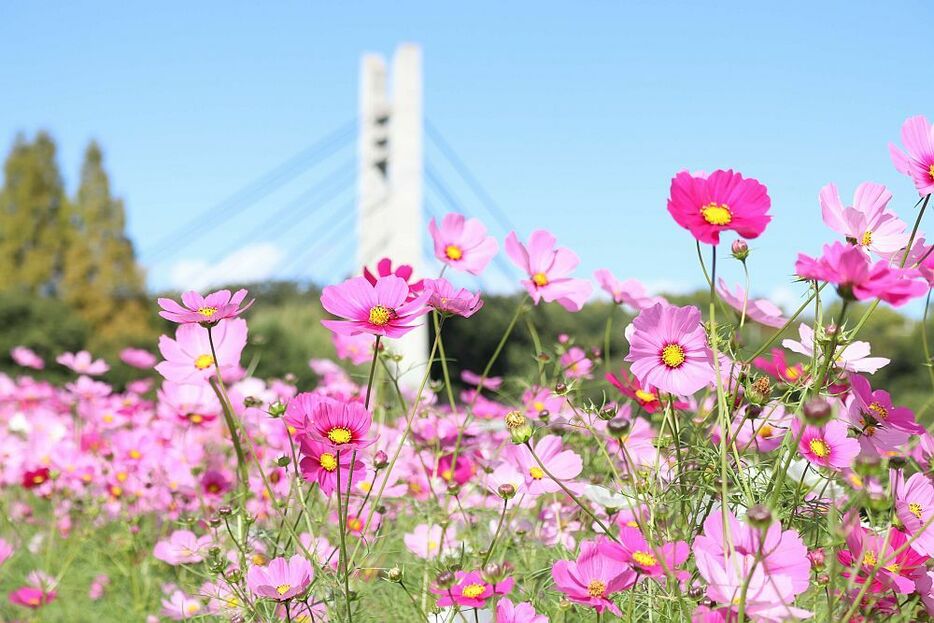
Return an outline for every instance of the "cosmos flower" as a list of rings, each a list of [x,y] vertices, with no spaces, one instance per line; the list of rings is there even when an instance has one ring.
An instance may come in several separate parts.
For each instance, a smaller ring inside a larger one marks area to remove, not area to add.
[[[829,184],[821,189],[819,197],[824,223],[833,230],[842,235],[852,244],[868,252],[883,254],[897,252],[907,244],[909,236],[906,232],[906,224],[898,218],[895,213],[886,208],[892,196],[885,186],[865,181],[856,188],[852,207],[845,207],[840,199],[838,191],[834,184]]]
[[[618,616],[623,615],[612,599],[613,595],[634,586],[638,574],[627,565],[619,563],[602,552],[600,546],[607,537],[602,537],[600,541],[585,541],[581,543],[580,554],[575,561],[559,560],[553,565],[552,574],[556,588],[560,591],[572,602],[592,607],[598,613],[608,610]]]
[[[747,318],[766,326],[777,328],[783,327],[787,320],[780,308],[766,299],[747,299],[747,294],[741,285],[735,286],[735,290],[731,291],[723,279],[718,279],[717,292],[723,300],[738,312],[743,313],[745,302],[745,313]]]
[[[342,333],[332,332],[331,336],[338,358],[349,360],[352,364],[357,365],[372,362],[375,339],[368,333],[360,333],[353,335],[347,335]],[[380,350],[384,348],[380,343]]]
[[[845,346],[838,346],[832,362],[833,366],[850,372],[865,373],[874,373],[889,363],[889,359],[881,357],[870,357],[870,343],[860,341],[854,341]],[[782,345],[792,351],[810,358],[814,356],[814,330],[809,326],[803,323],[799,325],[800,342],[790,339],[783,339]]]
[[[407,549],[416,556],[423,559],[429,560],[455,551],[457,542],[456,532],[453,526],[448,526],[446,529],[439,525],[431,525],[422,523],[418,525],[410,532],[403,534],[403,541]]]
[[[375,286],[380,279],[391,275],[403,279],[409,287],[409,299],[414,298],[421,292],[422,286],[422,281],[411,281],[414,270],[412,266],[407,264],[402,264],[394,269],[391,258],[383,258],[377,262],[376,274],[372,272],[366,267],[363,268],[363,276],[371,285]]]
[[[359,402],[349,402],[327,397],[316,398],[311,396],[293,399],[297,406],[294,417],[300,414],[307,418],[308,426],[304,432],[311,440],[320,442],[338,451],[347,451],[363,449],[374,443],[375,439],[366,439],[372,422],[372,417],[368,410]]]
[[[44,369],[45,363],[42,358],[37,355],[34,351],[24,346],[17,346],[10,350],[11,357],[16,364],[21,366],[38,370]]]
[[[781,349],[773,348],[771,351],[771,359],[761,356],[754,359],[753,364],[755,367],[765,372],[774,378],[787,383],[794,383],[798,381],[804,372],[803,366],[799,363],[791,364],[787,361],[785,354]]]
[[[479,571],[455,571],[455,582],[450,588],[432,587],[431,592],[438,595],[437,606],[442,607],[456,605],[467,608],[483,608],[486,604],[487,600],[495,595],[506,595],[513,589],[514,581],[511,577],[495,584],[486,582]]]
[[[589,358],[584,350],[579,347],[575,346],[568,349],[560,358],[559,362],[566,377],[575,379],[590,378],[593,367],[593,361]]]
[[[245,311],[254,303],[253,299],[244,306],[240,306],[247,294],[247,290],[241,289],[232,294],[229,290],[222,290],[203,296],[194,291],[188,291],[182,294],[182,305],[169,298],[159,298],[158,303],[162,309],[158,314],[167,320],[181,324],[195,323],[207,326],[213,325],[222,320],[237,317]]]
[[[860,452],[859,442],[855,439],[848,437],[846,424],[838,420],[831,420],[821,427],[801,424],[799,420],[794,420],[792,427],[795,435],[800,436],[799,447],[799,452],[811,463],[818,466],[841,470],[852,467],[853,461]]]
[[[878,298],[895,306],[900,306],[912,299],[927,293],[928,287],[917,270],[900,268],[891,266],[884,260],[871,264],[863,251],[856,247],[837,242],[824,246],[822,256],[815,259],[800,252],[794,269],[801,278],[836,284],[838,292],[842,298],[852,300],[864,300]]]
[[[922,435],[926,429],[917,422],[911,408],[894,406],[889,392],[881,389],[873,390],[868,380],[861,376],[850,374],[851,398],[848,402],[848,409],[851,415],[851,420],[855,422],[861,419],[868,424],[874,424],[892,428],[911,434]]]
[[[631,349],[624,360],[632,363],[631,370],[643,386],[652,386],[663,392],[684,396],[691,395],[715,380],[715,373],[711,363],[712,358],[699,310],[695,307],[676,307],[668,305],[658,304],[640,313],[633,321],[631,333],[628,337]]]
[[[478,311],[484,305],[479,293],[473,293],[463,288],[458,289],[445,279],[439,278],[437,279],[427,279],[423,280],[424,291],[430,295],[426,305],[444,315],[454,315],[468,318]]]
[[[106,373],[109,369],[108,364],[102,359],[93,359],[91,354],[87,351],[82,350],[77,353],[65,352],[60,355],[55,359],[58,363],[80,374],[95,376]]]
[[[149,369],[153,367],[157,361],[156,356],[145,350],[137,348],[124,348],[119,354],[121,361],[133,367],[141,369]]]
[[[411,299],[409,287],[403,279],[392,274],[378,279],[374,286],[364,277],[352,278],[338,285],[324,287],[321,297],[321,304],[329,312],[341,320],[322,320],[322,324],[333,332],[348,335],[365,333],[393,338],[400,337],[415,327],[414,322],[428,311],[426,304],[429,296],[423,293]]]
[[[594,276],[604,291],[611,296],[615,304],[625,304],[638,311],[649,308],[657,303],[665,302],[664,297],[648,295],[642,283],[635,279],[619,280],[607,269],[600,269],[594,272]]]
[[[169,381],[182,384],[194,384],[204,382],[216,373],[208,332],[195,324],[182,324],[177,328],[174,340],[164,335],[160,336],[159,349],[165,360],[156,366],[156,370]],[[222,375],[232,372],[238,368],[241,354],[247,340],[247,323],[242,319],[222,320],[212,328],[212,337],[218,359],[217,363]]]
[[[273,559],[265,566],[252,565],[247,572],[247,586],[253,594],[278,601],[286,601],[303,593],[311,583],[314,576],[314,570],[310,562],[301,555],[295,555],[288,559],[281,557]]]
[[[593,287],[588,281],[571,277],[572,273],[579,263],[579,258],[575,253],[564,247],[555,248],[556,238],[550,233],[544,230],[536,230],[531,235],[527,246],[519,242],[516,232],[512,232],[506,237],[505,246],[507,254],[514,263],[527,274],[528,279],[521,281],[536,305],[543,300],[547,302],[557,302],[570,311],[579,311],[590,296]]]
[[[718,244],[721,232],[731,230],[746,238],[756,238],[763,232],[771,219],[767,213],[770,207],[770,200],[765,186],[752,178],[746,178],[731,170],[716,170],[708,176],[701,174],[693,175],[686,171],[680,172],[672,179],[667,209],[676,222],[689,231],[700,242],[714,245]]]
[[[329,496],[337,489],[338,479],[338,469],[340,472],[340,484],[342,492],[354,483],[362,482],[366,474],[364,463],[359,460],[354,460],[352,467],[353,452],[339,453],[330,445],[302,436],[300,440],[300,449],[302,457],[300,464],[300,468],[303,478],[309,482],[316,482],[325,496]]]
[[[173,590],[170,595],[161,601],[162,609],[160,614],[174,621],[187,621],[201,612],[203,605],[198,599],[179,590]]]
[[[8,599],[13,604],[35,610],[54,601],[57,595],[55,591],[44,591],[43,589],[31,586],[25,586],[10,592]]]
[[[664,577],[668,572],[675,573],[678,567],[689,557],[690,551],[688,544],[682,541],[663,543],[653,549],[638,528],[622,527],[618,535],[619,543],[608,539],[602,540],[599,545],[600,552],[612,559],[629,566],[638,572],[641,576],[654,577]]]
[[[487,235],[486,227],[476,218],[465,218],[462,214],[450,213],[444,216],[439,227],[433,217],[429,223],[428,228],[433,241],[435,257],[451,268],[479,276],[498,251],[498,244],[495,238]]]
[[[514,603],[506,597],[497,602],[495,623],[549,623],[549,617],[545,615],[537,614],[532,604],[528,602]]]
[[[154,557],[173,566],[198,563],[204,560],[208,548],[212,543],[212,538],[208,535],[198,537],[192,532],[188,530],[176,530],[166,539],[161,540],[156,543],[153,553]]]
[[[895,512],[906,531],[912,538],[912,547],[917,551],[928,556],[934,556],[934,489],[929,478],[921,472],[913,474],[907,481],[901,481],[900,473],[893,486],[895,493]]]
[[[930,124],[925,116],[920,115],[907,118],[901,128],[902,142],[905,148],[904,152],[895,145],[890,142],[889,150],[895,168],[901,173],[910,177],[913,181],[920,195],[926,195],[934,192],[934,127]]]
[[[533,446],[535,453],[550,473],[560,481],[568,481],[577,477],[582,470],[583,464],[580,456],[571,450],[564,450],[561,438],[555,435],[547,435],[538,440]],[[521,491],[533,496],[561,491],[561,487],[547,475],[528,448],[523,445],[511,445],[506,448],[505,454],[506,460],[522,474],[524,481]]]

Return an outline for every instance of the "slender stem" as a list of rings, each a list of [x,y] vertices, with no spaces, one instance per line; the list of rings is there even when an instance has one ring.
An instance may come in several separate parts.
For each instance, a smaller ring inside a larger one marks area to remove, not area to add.
[[[379,356],[379,351],[381,336],[376,334],[373,350],[373,353],[365,397],[365,408],[369,409],[370,400],[377,360]]]
[[[611,333],[613,321],[613,317],[617,307],[615,303],[611,303],[610,308],[605,327],[604,336],[604,351],[603,353],[605,368],[608,372],[612,371],[610,346],[611,340]]]
[[[522,297],[511,320],[503,334],[492,355],[488,361],[481,375],[474,401],[479,396],[483,385],[500,354],[515,326],[524,308],[528,295]]]
[[[208,325],[207,330],[212,358],[216,373],[217,390],[221,401],[224,418],[231,437],[238,463],[238,477],[242,491],[245,492],[248,485],[247,467],[243,450],[240,441],[237,425],[234,416],[232,406],[223,381],[213,338],[212,327]]]
[[[925,357],[924,365],[928,370],[932,385],[934,387],[934,361],[932,361],[931,353],[927,333],[927,321],[931,303],[931,290],[929,290],[926,298],[924,311],[921,326],[921,332],[923,352]]]
[[[508,500],[504,499],[503,502],[503,506],[495,532],[487,552],[483,560],[481,567],[482,568],[486,566],[490,559],[501,530],[507,510]]]
[[[927,194],[924,199],[921,208],[915,221],[906,248],[904,255],[900,263],[900,267],[904,267],[906,263],[921,223],[922,219],[931,197],[931,194]]]
[[[337,450],[336,455],[337,466],[336,473],[336,486],[340,540],[340,550],[338,566],[338,574],[343,573],[344,587],[344,593],[348,623],[352,623],[352,612],[350,603],[349,580],[349,566],[347,557],[345,528],[346,524],[342,502],[341,477],[340,479],[341,466],[340,462],[341,454],[340,450]],[[353,460],[350,466],[351,475],[353,471]],[[349,506],[349,496],[347,501]]]
[[[749,364],[757,357],[763,353],[772,343],[781,336],[784,332],[810,304],[817,297],[819,292],[826,286],[826,283],[822,283],[815,290],[799,307],[789,319],[778,329],[751,355],[745,359],[744,364]]]

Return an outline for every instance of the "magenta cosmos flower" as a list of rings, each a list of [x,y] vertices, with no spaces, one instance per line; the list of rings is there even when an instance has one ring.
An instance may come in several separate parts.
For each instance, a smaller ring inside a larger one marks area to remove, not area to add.
[[[10,603],[32,609],[37,609],[54,601],[56,597],[56,591],[44,591],[43,589],[30,586],[24,586],[9,593],[9,599]]]
[[[467,219],[462,215],[454,213],[444,215],[439,227],[433,217],[428,226],[433,241],[435,256],[447,266],[476,275],[480,274],[498,251],[498,244],[495,238],[487,235],[486,227],[476,218]]]
[[[530,602],[523,602],[515,604],[507,598],[503,598],[497,603],[496,612],[495,623],[549,623],[549,618],[545,615],[538,614]]]
[[[770,201],[766,187],[755,179],[747,178],[731,170],[717,170],[708,176],[701,174],[693,175],[686,171],[679,172],[672,180],[668,202],[668,211],[679,225],[690,231],[699,242],[718,245],[720,232],[732,229],[745,238],[756,238],[763,232],[771,219],[767,213],[770,207]]]
[[[609,610],[620,617],[622,613],[610,597],[614,594],[629,588],[635,584],[637,573],[632,569],[607,556],[601,552],[597,541],[583,541],[577,561],[559,560],[553,565],[552,574],[557,589],[564,593],[570,601],[592,607],[599,613]]]
[[[303,437],[299,440],[302,457],[300,464],[301,473],[305,480],[311,482],[316,482],[321,490],[326,496],[330,496],[337,488],[338,480],[338,470],[340,473],[340,486],[343,491],[353,483],[363,481],[366,476],[366,470],[362,461],[354,460],[351,467],[352,452],[339,453],[330,445]]]
[[[27,347],[23,346],[17,346],[12,349],[10,353],[15,363],[21,366],[38,370],[42,370],[46,362],[33,351]]]
[[[909,237],[905,230],[907,225],[886,207],[892,196],[885,186],[865,181],[856,188],[852,207],[845,207],[840,199],[838,191],[834,184],[829,184],[821,189],[819,196],[823,220],[826,225],[863,250],[881,254],[894,253],[900,250],[907,244]]]
[[[454,315],[468,318],[478,311],[484,305],[479,293],[473,293],[463,288],[457,288],[446,279],[439,278],[437,279],[426,279],[422,281],[424,290],[429,296],[427,303],[429,307],[444,315]]]
[[[930,124],[925,116],[918,115],[907,119],[902,126],[901,132],[905,153],[891,142],[889,148],[891,157],[895,167],[899,172],[912,178],[919,194],[924,195],[934,192],[934,127]]]
[[[281,557],[271,560],[267,566],[251,566],[247,573],[247,586],[255,595],[272,599],[278,601],[286,601],[304,592],[311,583],[314,576],[314,571],[310,562],[301,555],[295,555],[288,559]]]
[[[904,526],[906,531],[913,538],[911,546],[920,553],[930,556],[934,556],[934,486],[926,475],[922,473],[915,473],[906,481],[901,481],[901,475],[897,477],[895,488],[895,507],[896,515]]]
[[[159,298],[158,303],[162,309],[158,314],[167,320],[181,324],[194,323],[211,326],[224,319],[236,317],[245,311],[254,303],[253,299],[244,306],[240,307],[247,294],[247,290],[241,289],[232,294],[229,290],[222,290],[203,296],[194,291],[188,291],[182,294],[182,305],[169,298]]]
[[[926,429],[918,423],[911,408],[894,406],[889,392],[880,389],[873,390],[868,380],[858,375],[851,375],[850,380],[852,391],[848,407],[852,421],[857,422],[863,419],[864,425],[880,425],[884,427],[890,427],[911,434],[922,435]]]
[[[515,582],[512,578],[508,578],[496,584],[490,584],[483,579],[479,570],[469,572],[455,571],[455,582],[450,588],[432,587],[431,592],[439,596],[436,604],[440,607],[456,605],[471,608],[483,608],[489,598],[495,595],[504,595],[510,593]]]
[[[864,300],[878,298],[895,306],[901,306],[913,298],[926,294],[929,288],[917,270],[903,269],[891,266],[883,259],[871,265],[865,254],[857,247],[837,242],[824,246],[822,257],[815,258],[799,253],[796,264],[796,273],[803,278],[836,284],[838,294],[845,299]]]
[[[801,424],[800,420],[795,420],[792,426],[795,436],[800,435],[799,448],[800,453],[811,463],[818,466],[836,469],[843,469],[850,468],[860,451],[860,443],[855,439],[848,437],[846,424],[838,420],[831,420],[822,427]]]
[[[208,332],[194,324],[184,324],[178,327],[174,340],[164,335],[160,336],[159,349],[165,360],[156,366],[156,370],[171,382],[185,384],[195,384],[206,381],[215,374],[215,360],[212,354]],[[212,330],[212,334],[219,367],[222,375],[237,369],[242,351],[247,342],[247,323],[242,319],[236,318],[219,322]]]
[[[717,291],[721,298],[729,304],[733,309],[742,314],[745,308],[746,317],[765,326],[776,328],[782,327],[787,320],[780,308],[766,299],[753,299],[749,298],[744,288],[737,284],[732,292],[723,279],[718,279]]]
[[[342,320],[322,320],[322,324],[333,332],[348,335],[364,333],[392,338],[400,337],[415,327],[414,321],[427,312],[428,294],[423,294],[410,299],[410,290],[405,280],[393,274],[378,278],[374,286],[364,277],[352,278],[338,285],[325,287],[320,298],[323,308]]]
[[[553,435],[547,435],[534,444],[533,449],[545,468],[560,481],[568,481],[577,477],[583,469],[582,458],[571,450],[564,450],[560,437]],[[528,448],[523,445],[509,445],[505,451],[505,459],[522,474],[524,481],[521,491],[533,496],[561,491],[560,485],[549,477],[532,455]]]
[[[570,276],[579,263],[579,257],[569,249],[561,247],[555,249],[556,239],[551,233],[544,230],[536,230],[531,235],[527,246],[519,242],[516,232],[511,232],[507,237],[505,243],[506,252],[514,263],[528,274],[528,279],[521,282],[537,305],[541,300],[548,302],[557,302],[570,311],[579,311],[592,293],[592,285],[587,281]]]
[[[632,364],[631,371],[639,380],[642,386],[650,386],[664,392],[684,396],[691,395],[715,380],[715,372],[711,364],[712,358],[699,310],[695,307],[677,307],[665,304],[658,304],[641,312],[634,320],[629,338],[630,350],[625,359]],[[721,373],[726,378],[726,370]]]
[[[689,556],[690,550],[686,542],[682,541],[664,543],[653,549],[644,537],[639,529],[625,526],[620,530],[618,543],[607,539],[601,542],[599,546],[601,553],[633,568],[642,576],[657,577],[663,577],[667,572],[676,573],[676,567],[682,564]]]
[[[157,361],[156,356],[145,350],[137,348],[124,348],[119,355],[121,360],[128,365],[141,369],[149,369],[153,367]]]
[[[368,411],[360,402],[347,402],[328,397],[320,397],[308,393],[297,396],[289,403],[298,405],[288,416],[289,422],[307,422],[307,428],[303,431],[311,440],[321,442],[337,451],[359,450],[372,444],[376,440],[366,438],[373,419]]]
[[[594,276],[604,291],[611,296],[616,304],[625,304],[636,310],[642,310],[661,302],[666,302],[663,297],[649,295],[642,283],[635,279],[619,280],[607,269],[599,269],[594,272]]]

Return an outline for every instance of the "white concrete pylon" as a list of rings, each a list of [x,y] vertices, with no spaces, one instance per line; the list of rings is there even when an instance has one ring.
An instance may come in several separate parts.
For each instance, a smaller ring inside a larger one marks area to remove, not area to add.
[[[414,279],[424,278],[422,241],[425,235],[423,212],[423,129],[421,51],[418,45],[404,44],[397,48],[392,65],[390,96],[385,61],[380,55],[368,54],[363,57],[361,69],[359,115],[358,230],[358,259],[360,264],[374,269],[377,262],[384,257],[391,258],[394,266],[407,263],[414,268]],[[427,317],[423,324],[399,340],[386,340],[387,347],[402,355],[400,383],[413,388],[422,377],[428,353]]]

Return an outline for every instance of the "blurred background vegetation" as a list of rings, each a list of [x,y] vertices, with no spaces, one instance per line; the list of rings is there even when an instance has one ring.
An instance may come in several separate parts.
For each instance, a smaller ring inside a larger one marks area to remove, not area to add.
[[[0,370],[14,375],[20,371],[8,354],[15,345],[27,345],[47,360],[46,370],[34,375],[57,381],[68,377],[67,371],[53,362],[57,353],[85,348],[108,359],[113,368],[105,379],[119,386],[144,374],[119,363],[117,355],[124,346],[136,346],[155,352],[159,333],[172,331],[172,326],[157,316],[156,294],[146,292],[144,271],[137,265],[132,242],[126,237],[123,201],[112,196],[101,149],[93,142],[87,147],[76,194],[67,195],[57,163],[54,140],[43,132],[31,139],[18,137],[5,160],[0,209]],[[274,282],[245,285],[258,300],[249,313],[250,340],[243,365],[254,365],[260,377],[281,377],[293,373],[301,387],[314,382],[308,359],[335,357],[328,332],[319,323],[325,315],[318,302],[319,289],[305,284]],[[603,351],[607,319],[613,314],[609,343],[610,363],[601,362],[596,374],[619,369],[626,346],[622,330],[632,318],[608,302],[594,301],[575,315],[554,304],[533,308],[520,321],[492,373],[531,377],[537,368],[530,321],[548,352],[561,334],[570,335],[583,349]],[[889,389],[897,401],[917,408],[933,395],[921,347],[922,324],[881,305],[860,333],[859,339],[871,342],[873,355],[888,357],[893,361],[872,377],[873,386]],[[487,296],[484,308],[469,320],[450,319],[444,327],[444,342],[455,379],[461,369],[482,370],[515,311],[520,296]],[[742,340],[753,349],[772,331],[747,323]],[[669,298],[673,303],[706,305],[706,291]],[[850,317],[857,318],[863,309],[855,305]],[[787,332],[789,337],[797,337],[796,324]],[[927,330],[934,333],[934,319],[929,319]],[[623,278],[625,271],[612,267]]]

